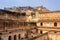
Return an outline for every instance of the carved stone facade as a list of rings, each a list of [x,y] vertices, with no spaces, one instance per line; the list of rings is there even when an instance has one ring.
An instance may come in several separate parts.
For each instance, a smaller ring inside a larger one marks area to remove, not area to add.
[[[0,9],[0,40],[56,40],[57,39],[57,40],[60,40],[59,38],[60,36],[59,36],[56,38],[57,34],[60,31],[60,11],[51,11],[42,6],[39,6],[39,7],[13,7],[13,8],[4,8],[4,9]],[[54,32],[52,34],[50,34],[50,31]],[[56,38],[56,39],[53,39],[53,37]],[[51,35],[54,34],[54,35]],[[53,37],[50,37],[53,36]],[[59,35],[59,34],[58,34]]]

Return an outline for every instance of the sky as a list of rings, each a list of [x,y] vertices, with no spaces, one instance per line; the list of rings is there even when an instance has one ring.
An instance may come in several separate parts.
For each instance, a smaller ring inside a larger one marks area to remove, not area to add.
[[[0,0],[0,9],[2,9],[6,7],[7,8],[15,6],[17,7],[22,6],[31,6],[36,7],[34,6],[39,6],[43,5],[45,7],[50,10],[60,10],[60,0]]]

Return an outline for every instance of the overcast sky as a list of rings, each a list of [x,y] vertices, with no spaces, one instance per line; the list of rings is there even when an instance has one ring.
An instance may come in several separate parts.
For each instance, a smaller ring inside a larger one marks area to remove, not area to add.
[[[43,5],[45,7],[50,10],[60,10],[60,0],[0,0],[0,9],[5,7],[9,7],[18,6],[39,6]]]

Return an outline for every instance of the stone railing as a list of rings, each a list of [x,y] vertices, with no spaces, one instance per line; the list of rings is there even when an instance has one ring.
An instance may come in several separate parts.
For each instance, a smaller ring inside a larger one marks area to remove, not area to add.
[[[30,40],[49,40],[48,35],[48,33],[44,33],[46,34],[39,35],[35,37],[34,37]]]
[[[60,40],[60,31],[50,31],[48,32],[43,34],[33,38],[31,39],[35,40]]]

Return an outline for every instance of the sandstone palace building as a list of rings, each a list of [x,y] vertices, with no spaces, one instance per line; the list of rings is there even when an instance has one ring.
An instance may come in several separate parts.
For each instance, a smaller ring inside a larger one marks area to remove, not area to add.
[[[16,7],[8,8],[0,9],[0,40],[60,40],[60,10],[53,11],[49,10],[46,8],[42,6],[33,7],[27,6],[25,7]]]

